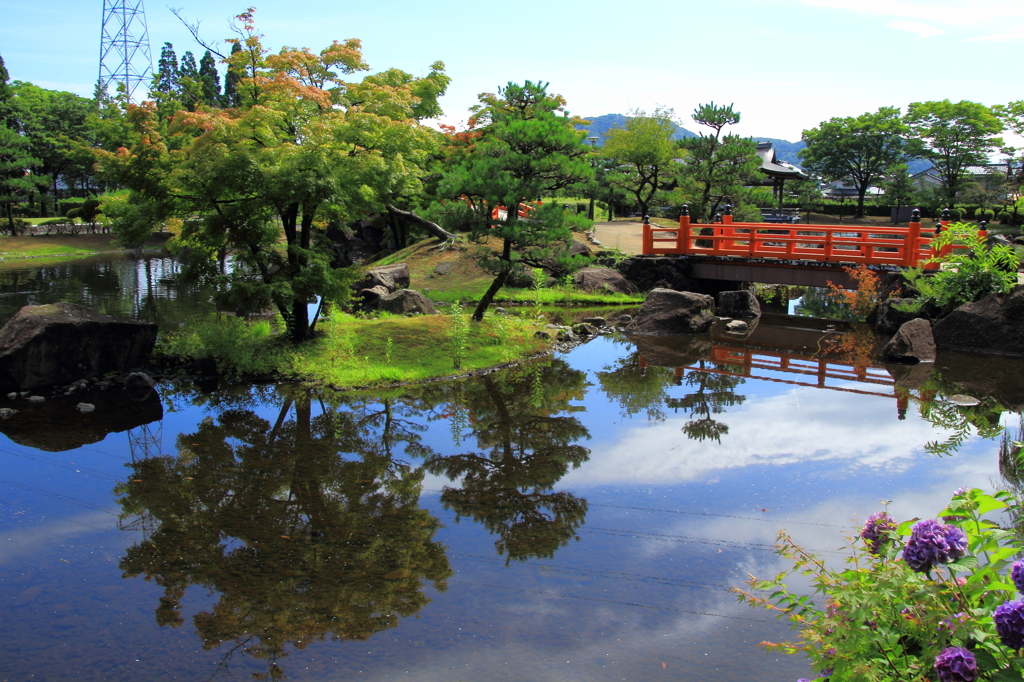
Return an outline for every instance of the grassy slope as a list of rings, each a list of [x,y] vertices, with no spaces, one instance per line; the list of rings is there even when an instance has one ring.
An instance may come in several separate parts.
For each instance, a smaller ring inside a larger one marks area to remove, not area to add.
[[[410,287],[422,291],[433,300],[448,303],[456,301],[473,302],[478,301],[495,277],[476,264],[474,255],[479,246],[464,242],[438,253],[436,240],[431,239],[420,242],[388,256],[370,265],[375,266],[406,262],[410,271]],[[644,301],[644,296],[632,296],[604,293],[585,293],[570,287],[557,287],[538,290],[516,289],[505,287],[496,295],[495,303],[505,302],[536,303],[547,305],[566,305],[630,304]],[[451,270],[443,275],[437,273],[436,268],[443,263],[451,263]],[[487,246],[496,252],[501,247],[498,239],[487,241]]]

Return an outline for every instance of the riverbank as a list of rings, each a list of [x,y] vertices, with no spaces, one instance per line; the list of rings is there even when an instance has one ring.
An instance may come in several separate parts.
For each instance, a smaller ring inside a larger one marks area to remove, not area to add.
[[[113,234],[81,234],[77,235],[44,235],[11,237],[7,236],[0,236],[0,261],[7,261],[42,258],[68,258],[109,253],[122,253],[126,251],[118,246]],[[170,233],[152,234],[142,245],[142,251],[163,250]]]

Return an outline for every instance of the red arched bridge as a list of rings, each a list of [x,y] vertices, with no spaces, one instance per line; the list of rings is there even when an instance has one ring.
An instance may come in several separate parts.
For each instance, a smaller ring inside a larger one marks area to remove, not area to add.
[[[642,255],[667,255],[685,257],[690,267],[689,276],[695,279],[719,280],[812,286],[824,286],[830,281],[840,286],[850,287],[854,284],[842,268],[864,264],[877,270],[923,265],[927,269],[937,269],[939,264],[926,262],[938,254],[932,247],[933,231],[922,232],[919,212],[915,211],[907,227],[891,227],[733,222],[729,209],[719,222],[708,224],[691,224],[685,205],[677,227],[668,228],[651,225],[646,217],[643,226]]]

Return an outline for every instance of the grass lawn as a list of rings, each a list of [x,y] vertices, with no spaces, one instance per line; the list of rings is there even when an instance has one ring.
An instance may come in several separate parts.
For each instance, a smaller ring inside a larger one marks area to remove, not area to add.
[[[318,338],[297,346],[287,343],[279,334],[270,334],[270,324],[265,321],[251,323],[231,316],[212,318],[182,331],[161,335],[156,354],[188,360],[209,356],[216,358],[219,370],[226,374],[259,375],[297,379],[313,384],[340,387],[370,387],[453,376],[506,363],[546,351],[554,341],[535,338],[534,333],[543,327],[544,321],[516,316],[488,316],[482,323],[469,323],[460,367],[456,368],[453,361],[452,316],[446,315],[363,319],[340,313],[318,323]],[[471,311],[464,309],[463,314],[467,320]]]
[[[64,255],[80,255],[123,250],[114,242],[114,234],[80,234],[78,235],[45,235],[12,237],[8,236],[0,236],[0,258],[7,260],[17,258],[42,257]],[[153,234],[144,244],[143,249],[155,249],[162,248],[169,234]]]

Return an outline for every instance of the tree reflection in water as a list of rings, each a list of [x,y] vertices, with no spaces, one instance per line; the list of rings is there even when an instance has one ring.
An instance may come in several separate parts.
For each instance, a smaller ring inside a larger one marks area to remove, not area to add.
[[[728,433],[728,425],[711,416],[725,413],[726,408],[742,404],[746,400],[745,396],[736,394],[735,389],[746,381],[743,377],[729,374],[743,369],[694,357],[690,366],[678,368],[642,363],[640,352],[635,352],[617,360],[596,375],[605,394],[619,405],[623,416],[631,417],[645,410],[648,420],[664,421],[667,416],[664,408],[683,411],[692,418],[682,426],[682,430],[689,438],[700,441],[712,439],[719,443],[722,436]],[[672,386],[685,386],[691,391],[680,397],[669,397]]]
[[[126,578],[142,575],[165,588],[155,615],[160,625],[182,625],[181,601],[189,585],[200,585],[219,594],[218,603],[192,620],[206,650],[234,641],[221,666],[238,650],[267,661],[267,671],[257,678],[282,678],[287,643],[300,650],[318,639],[363,640],[417,612],[431,600],[423,593],[425,580],[442,592],[452,572],[443,545],[433,539],[441,523],[418,505],[423,473],[393,455],[399,446],[416,458],[429,454],[419,441],[418,425],[402,416],[390,402],[354,404],[346,410],[325,409],[314,417],[308,392],[285,398],[273,425],[244,407],[229,407],[200,423],[197,432],[178,436],[178,457],[157,457],[133,463],[131,478],[117,488],[123,517],[149,528],[144,540],[128,549],[120,564]]]
[[[576,531],[584,522],[588,502],[568,492],[553,492],[554,485],[570,470],[589,460],[590,450],[576,443],[591,436],[582,423],[570,413],[584,408],[570,405],[570,400],[583,398],[586,375],[557,359],[486,376],[447,387],[449,398],[464,401],[464,408],[453,404],[452,413],[465,408],[469,436],[462,435],[458,440],[474,438],[479,451],[444,457],[435,455],[428,458],[425,467],[429,472],[462,482],[460,487],[445,486],[441,496],[442,505],[456,513],[458,518],[472,518],[498,537],[494,545],[507,562],[550,556],[576,536]]]

